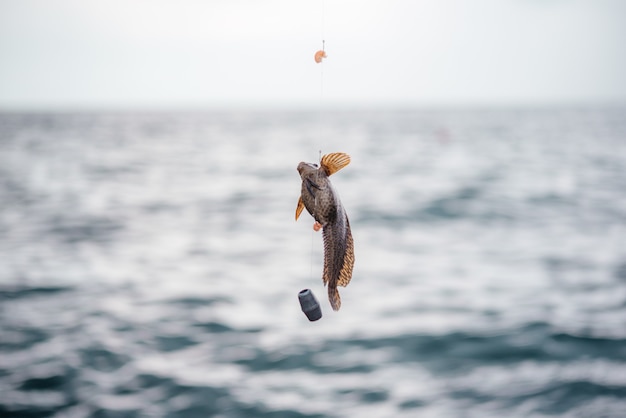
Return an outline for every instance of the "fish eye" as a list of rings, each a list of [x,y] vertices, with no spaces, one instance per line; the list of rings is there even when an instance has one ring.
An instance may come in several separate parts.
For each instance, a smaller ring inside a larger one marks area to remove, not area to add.
[[[318,168],[318,164],[312,163],[308,163],[308,165],[314,168]]]

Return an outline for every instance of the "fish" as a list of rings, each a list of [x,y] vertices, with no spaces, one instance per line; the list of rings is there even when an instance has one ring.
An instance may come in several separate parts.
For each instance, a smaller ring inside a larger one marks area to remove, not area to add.
[[[354,252],[354,244],[349,220],[338,194],[330,181],[329,177],[349,164],[351,160],[349,154],[338,152],[324,155],[321,159],[319,166],[313,163],[299,162],[297,169],[302,179],[301,194],[298,200],[295,215],[296,222],[305,207],[315,221],[314,230],[322,229],[324,248],[324,263],[322,276],[323,284],[327,286],[330,305],[335,312],[341,308],[341,300],[337,286],[346,287],[351,281],[355,259]]]

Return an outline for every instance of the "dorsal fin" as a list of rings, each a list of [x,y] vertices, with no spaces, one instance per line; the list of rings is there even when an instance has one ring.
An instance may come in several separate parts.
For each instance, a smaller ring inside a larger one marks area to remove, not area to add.
[[[354,254],[354,247],[353,238],[351,232],[349,221],[346,216],[346,250],[342,261],[343,265],[341,270],[339,276],[337,284],[344,287],[348,285],[352,277],[354,263],[355,259]]]
[[[343,168],[349,164],[351,160],[349,154],[338,152],[340,153],[332,153],[324,155],[321,159],[321,167],[325,170],[327,175],[329,176],[335,173]]]

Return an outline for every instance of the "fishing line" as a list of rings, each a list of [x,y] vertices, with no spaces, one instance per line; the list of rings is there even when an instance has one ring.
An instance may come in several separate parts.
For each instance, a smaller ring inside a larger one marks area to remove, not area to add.
[[[323,104],[324,86],[324,66],[323,59],[320,63],[320,104]],[[325,55],[325,41],[326,40],[322,39],[322,51]]]
[[[314,230],[312,230],[311,233],[311,242],[310,261],[310,279],[313,280],[313,270],[314,244]]]
[[[322,48],[323,56],[325,56],[325,33],[324,35],[325,27],[325,11],[324,0],[320,0],[321,2],[321,20],[320,24],[321,26],[320,30],[322,43]],[[320,74],[321,72],[320,93],[322,97],[323,95],[323,60],[322,60],[321,64],[321,69]]]
[[[324,39],[324,25],[325,9],[324,0],[320,0],[321,2],[321,31],[322,39]]]
[[[322,49],[315,53],[315,62],[320,64],[320,93],[318,113],[318,140],[321,142],[324,136],[324,129],[325,128],[324,119],[324,58],[326,58],[326,40],[324,34],[325,23],[324,22],[326,13],[324,5],[324,0],[320,0],[320,32],[322,43]],[[321,162],[322,158],[322,152],[320,149],[320,157],[319,161]]]
[[[321,140],[324,123],[323,119],[324,107],[324,59],[327,56],[325,50],[325,0],[320,0],[320,31],[322,46],[322,48],[315,53],[315,59],[316,63],[320,64],[320,73],[319,108],[319,120],[318,125],[319,137]]]
[[[312,281],[313,279],[313,269],[314,249],[314,242],[315,230],[316,229],[312,228],[311,233],[311,241],[310,262],[310,277]],[[317,194],[314,198],[314,204],[313,213],[316,213],[317,201]],[[315,222],[317,222],[316,219]]]
[[[326,58],[324,29],[325,23],[325,4],[324,0],[320,0],[321,5],[320,16],[320,29],[322,45],[322,49],[314,54],[316,63],[320,64],[320,92],[318,116],[318,141],[322,141],[324,122],[323,124],[324,114],[324,66],[323,59]],[[314,252],[315,230],[314,228],[311,232],[310,272],[311,279],[313,279],[313,266]],[[313,213],[316,213],[317,200],[317,196],[315,196]],[[320,148],[319,155],[318,164],[321,164],[322,152]]]

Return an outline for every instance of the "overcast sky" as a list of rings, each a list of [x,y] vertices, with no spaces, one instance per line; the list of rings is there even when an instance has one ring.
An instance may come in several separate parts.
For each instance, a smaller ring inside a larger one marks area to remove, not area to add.
[[[0,109],[158,108],[250,105],[254,106],[315,105],[321,102],[351,105],[521,105],[533,104],[626,103],[626,0],[100,0],[0,0]],[[323,64],[315,64],[313,56],[325,38],[328,57]]]

